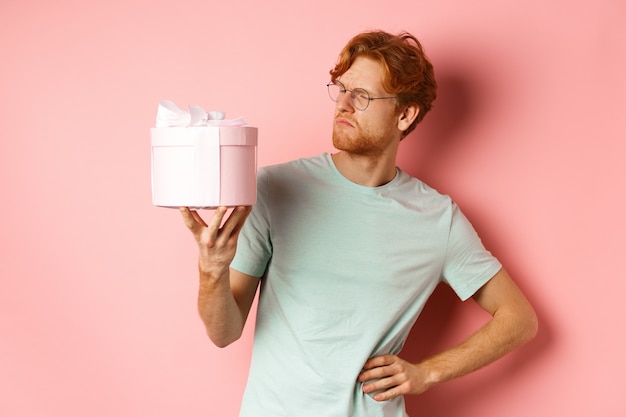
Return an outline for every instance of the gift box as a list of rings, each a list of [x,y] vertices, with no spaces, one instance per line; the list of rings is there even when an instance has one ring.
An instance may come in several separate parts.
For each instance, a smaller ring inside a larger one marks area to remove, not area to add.
[[[218,112],[208,113],[199,111],[197,107],[186,113],[170,102],[160,102],[156,127],[151,128],[152,198],[154,206],[173,207],[187,206],[193,209],[212,208],[223,206],[253,205],[256,201],[257,143],[258,129],[245,124],[242,119],[229,120],[223,119],[223,113]]]

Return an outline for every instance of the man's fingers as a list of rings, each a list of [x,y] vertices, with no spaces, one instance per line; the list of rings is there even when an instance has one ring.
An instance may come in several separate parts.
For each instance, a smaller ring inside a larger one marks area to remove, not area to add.
[[[187,207],[180,207],[181,214],[186,225],[192,232],[199,243],[203,242],[210,247],[217,245],[225,244],[232,239],[236,239],[252,209],[252,206],[237,206],[225,220],[224,218],[228,210],[227,207],[218,207],[207,225],[198,212]]]
[[[234,234],[232,235],[238,236],[245,223],[246,220],[252,210],[252,206],[244,206],[239,219],[235,228],[232,233]]]
[[[394,362],[396,356],[392,355],[380,355],[382,356],[377,356],[373,357],[366,361],[363,368],[365,370],[374,368],[382,366],[388,365]]]
[[[218,207],[215,211],[208,225],[207,225],[211,231],[213,231],[217,232],[219,229],[222,223],[224,216],[227,211],[227,207]]]
[[[193,230],[197,221],[193,215],[191,210],[187,207],[180,207],[179,210],[183,218],[183,220],[185,224],[189,229]]]
[[[181,214],[186,225],[191,231],[199,242],[205,230],[208,230],[209,237],[210,241],[214,243],[217,237],[220,225],[221,225],[223,217],[226,211],[226,207],[219,207],[215,212],[208,225],[196,210],[192,210],[187,207],[180,207]]]
[[[358,379],[359,382],[364,382],[378,379],[387,377],[394,374],[393,368],[389,366],[382,366],[363,371],[359,374]]]
[[[251,210],[251,206],[237,206],[233,211],[225,223],[222,229],[222,232],[227,240],[233,237],[237,237],[247,218]]]
[[[207,227],[207,225],[203,218],[200,215],[196,210],[191,210],[191,214],[195,220],[198,225],[202,227]]]
[[[188,207],[180,207],[179,209],[182,215],[184,221],[187,227],[193,231],[197,230],[198,228],[207,227],[207,225],[200,215],[196,210],[192,210]]]

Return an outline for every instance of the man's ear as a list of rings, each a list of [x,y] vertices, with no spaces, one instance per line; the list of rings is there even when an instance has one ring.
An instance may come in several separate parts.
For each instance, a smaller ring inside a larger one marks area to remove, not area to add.
[[[411,104],[406,106],[403,111],[399,114],[398,119],[398,129],[404,132],[409,128],[416,118],[419,112],[419,107],[415,104]]]

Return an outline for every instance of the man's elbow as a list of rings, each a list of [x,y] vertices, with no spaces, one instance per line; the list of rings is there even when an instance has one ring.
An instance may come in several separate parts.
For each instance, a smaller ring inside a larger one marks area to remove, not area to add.
[[[219,348],[223,348],[227,347],[239,339],[237,338],[230,339],[222,338],[214,338],[210,337],[210,339],[215,346]]]
[[[528,305],[524,312],[521,314],[518,322],[520,330],[519,331],[520,345],[528,342],[534,338],[537,334],[539,326],[539,321],[536,313],[532,307]]]
[[[220,348],[224,348],[230,345],[240,339],[242,333],[216,334],[211,332],[207,328],[207,335],[211,341],[216,347]]]

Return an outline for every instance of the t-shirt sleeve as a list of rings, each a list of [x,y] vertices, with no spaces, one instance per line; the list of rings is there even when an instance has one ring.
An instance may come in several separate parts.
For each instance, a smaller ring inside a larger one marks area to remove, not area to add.
[[[465,300],[469,298],[498,272],[502,267],[501,263],[485,248],[470,222],[453,202],[448,244],[443,267],[443,280],[451,286],[461,300]]]
[[[257,200],[241,231],[238,241],[236,254],[231,264],[232,268],[246,274],[258,277],[262,277],[272,256],[272,247],[270,235],[269,202],[269,174],[264,168],[260,168],[257,175]]]

